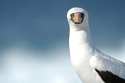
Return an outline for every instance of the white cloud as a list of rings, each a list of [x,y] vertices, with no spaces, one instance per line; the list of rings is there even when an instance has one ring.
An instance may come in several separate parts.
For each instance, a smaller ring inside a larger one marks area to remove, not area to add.
[[[0,83],[77,83],[75,82],[80,83],[80,81],[79,79],[73,70],[70,64],[68,54],[65,50],[65,48],[56,49],[52,51],[48,51],[48,53],[35,52],[27,50],[28,49],[23,49],[15,47],[14,48],[6,49],[3,55],[4,55],[3,62],[0,64],[4,65],[1,67],[0,74]],[[44,54],[44,56],[48,56],[47,57],[39,56]]]
[[[46,52],[30,50],[24,48],[14,47],[12,48],[6,49],[3,54],[4,57],[0,60],[2,60],[0,66],[0,83],[81,83],[80,80],[75,72],[71,66],[69,59],[68,49],[64,47],[60,47],[55,49],[50,50]],[[111,51],[110,53],[111,55],[115,55],[115,57],[121,59],[119,60],[125,61],[125,42],[123,46],[121,49],[120,49],[116,51]]]

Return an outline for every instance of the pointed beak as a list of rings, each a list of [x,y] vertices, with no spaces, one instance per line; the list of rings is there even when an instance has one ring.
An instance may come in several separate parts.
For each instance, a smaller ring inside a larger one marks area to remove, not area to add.
[[[78,12],[71,14],[71,20],[76,24],[81,24],[84,19],[84,14],[79,12]]]

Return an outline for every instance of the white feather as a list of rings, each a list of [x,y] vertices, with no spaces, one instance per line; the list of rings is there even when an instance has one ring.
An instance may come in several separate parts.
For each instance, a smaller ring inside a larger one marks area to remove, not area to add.
[[[97,68],[97,69],[107,71],[107,70],[110,71],[115,74],[123,78],[125,78],[125,64],[122,62],[111,57],[104,54],[99,51],[98,52],[95,48],[94,49],[90,43],[89,36],[88,37],[89,28],[88,19],[88,15],[87,11],[81,8],[75,7],[68,11],[67,16],[68,21],[70,30],[69,43],[70,52],[71,62],[74,68],[80,77],[81,80],[85,83],[104,83],[103,81],[100,77],[96,72],[94,69]],[[77,13],[75,12],[80,12],[84,14],[85,16],[83,22],[80,24],[76,24],[71,21],[71,16],[69,16],[73,13]]]
[[[125,79],[125,63],[121,62],[121,61],[114,58],[110,56],[106,55],[105,54],[98,51],[95,51],[93,54],[95,55],[91,57],[90,60],[90,66],[95,69],[95,68],[99,70],[112,72],[114,74],[120,77]]]

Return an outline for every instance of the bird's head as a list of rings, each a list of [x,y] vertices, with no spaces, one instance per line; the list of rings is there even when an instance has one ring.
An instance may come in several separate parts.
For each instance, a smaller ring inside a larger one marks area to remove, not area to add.
[[[78,7],[73,7],[75,8],[71,8],[67,13],[67,16],[68,22],[70,26],[77,26],[77,29],[78,27],[82,29],[86,27],[88,27],[88,15],[87,11],[83,9]]]

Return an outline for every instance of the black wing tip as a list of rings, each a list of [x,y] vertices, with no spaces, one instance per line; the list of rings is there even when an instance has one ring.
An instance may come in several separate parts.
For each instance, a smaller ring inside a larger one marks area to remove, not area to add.
[[[111,72],[107,71],[101,71],[97,69],[94,70],[99,74],[99,75],[105,83],[125,83],[125,79],[121,78],[120,77],[116,75]]]

